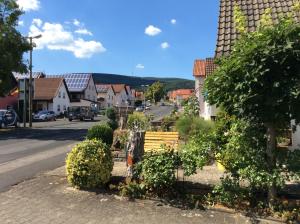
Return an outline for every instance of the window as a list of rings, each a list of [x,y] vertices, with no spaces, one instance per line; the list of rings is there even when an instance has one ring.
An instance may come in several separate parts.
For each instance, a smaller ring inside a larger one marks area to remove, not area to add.
[[[61,98],[61,92],[59,91],[58,97]]]
[[[60,105],[57,105],[57,111],[60,112],[61,108],[60,109]]]
[[[64,111],[66,111],[66,105],[64,105],[63,108]]]
[[[63,92],[63,99],[65,99],[66,95],[65,97],[65,92]]]

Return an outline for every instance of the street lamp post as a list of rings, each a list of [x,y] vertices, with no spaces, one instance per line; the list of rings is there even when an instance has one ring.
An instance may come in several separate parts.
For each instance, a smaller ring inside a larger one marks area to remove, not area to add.
[[[32,59],[33,45],[33,39],[37,39],[42,37],[42,35],[38,35],[36,36],[26,37],[29,39],[30,43],[30,57],[29,72],[30,70],[29,79],[29,126],[31,129],[32,125],[32,119],[33,101],[33,95],[32,78]]]
[[[144,113],[146,109],[146,98],[145,94],[146,90],[146,87],[149,87],[149,85],[142,85],[144,92],[143,91],[144,99]]]

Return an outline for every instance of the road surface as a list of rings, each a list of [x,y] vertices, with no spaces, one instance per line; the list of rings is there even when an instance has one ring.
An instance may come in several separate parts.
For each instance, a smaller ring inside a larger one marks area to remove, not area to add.
[[[66,121],[46,122],[42,123],[34,123],[34,129],[18,129],[10,131],[0,131],[0,192],[8,190],[10,186],[17,184],[42,172],[47,170],[51,170],[63,165],[67,154],[75,144],[84,139],[88,128],[99,122],[99,117],[95,122],[88,121],[82,122],[76,121],[72,122]]]
[[[144,113],[149,115],[152,114],[154,115],[154,121],[158,121],[162,119],[162,118],[171,114],[171,113],[174,109],[174,107],[172,106],[157,106],[155,105],[150,107],[150,110],[148,110]]]

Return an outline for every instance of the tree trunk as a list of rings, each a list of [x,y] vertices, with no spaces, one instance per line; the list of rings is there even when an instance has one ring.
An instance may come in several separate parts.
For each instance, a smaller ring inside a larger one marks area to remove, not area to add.
[[[266,151],[267,155],[267,162],[270,175],[271,174],[273,174],[273,170],[275,169],[276,165],[275,151],[276,149],[276,132],[274,124],[270,123],[268,123],[266,124],[267,130],[267,147]],[[268,189],[268,197],[269,205],[272,207],[276,198],[277,194],[277,190],[275,185],[275,181],[273,179],[272,184]]]

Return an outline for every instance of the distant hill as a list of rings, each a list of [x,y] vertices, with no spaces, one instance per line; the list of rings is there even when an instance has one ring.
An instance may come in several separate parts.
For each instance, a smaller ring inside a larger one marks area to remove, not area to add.
[[[194,80],[183,79],[177,78],[165,78],[147,77],[143,77],[129,76],[113,74],[99,73],[93,73],[93,77],[95,81],[95,83],[108,84],[126,84],[136,89],[142,89],[142,85],[150,85],[157,81],[159,81],[165,85],[165,90],[168,91],[182,88],[193,89],[194,89],[195,85],[195,84]]]

